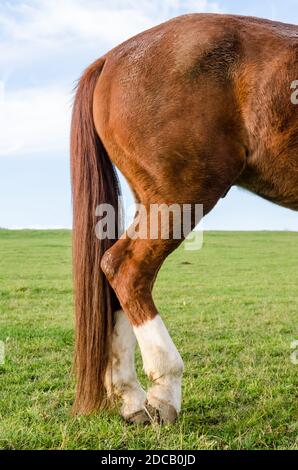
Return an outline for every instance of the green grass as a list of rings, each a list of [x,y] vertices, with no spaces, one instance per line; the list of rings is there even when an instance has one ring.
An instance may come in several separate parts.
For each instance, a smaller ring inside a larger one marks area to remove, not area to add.
[[[298,449],[298,395],[297,366],[290,361],[291,341],[298,339],[297,322],[298,298],[298,234],[265,232],[255,233],[238,233],[218,232],[205,233],[203,250],[186,252],[182,247],[169,257],[159,275],[155,290],[155,298],[160,311],[185,362],[185,373],[183,385],[183,409],[179,420],[175,426],[134,427],[125,425],[116,411],[88,417],[75,418],[70,415],[74,386],[71,370],[73,343],[73,327],[70,246],[70,231],[9,231],[1,230],[0,235],[0,338],[6,344],[6,362],[0,368],[0,448],[5,449],[283,449]],[[138,355],[138,370],[142,381],[146,384]]]

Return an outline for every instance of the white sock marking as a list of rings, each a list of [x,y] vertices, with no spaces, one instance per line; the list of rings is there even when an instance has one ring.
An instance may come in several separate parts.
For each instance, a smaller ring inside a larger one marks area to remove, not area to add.
[[[106,387],[109,395],[115,393],[122,398],[123,402],[122,411],[123,416],[127,417],[128,415],[140,410],[143,408],[146,396],[137,379],[135,368],[134,358],[136,339],[132,327],[129,323],[123,311],[120,310],[115,313],[116,318],[112,343],[112,351],[111,364],[106,373]]]
[[[158,314],[156,317],[143,323],[142,325],[134,327],[134,331],[141,350],[145,372],[154,383],[153,387],[148,391],[147,398],[149,402],[154,406],[154,402],[159,400],[170,404],[175,407],[176,411],[179,412],[181,405],[181,379],[183,371],[183,362],[160,316]]]

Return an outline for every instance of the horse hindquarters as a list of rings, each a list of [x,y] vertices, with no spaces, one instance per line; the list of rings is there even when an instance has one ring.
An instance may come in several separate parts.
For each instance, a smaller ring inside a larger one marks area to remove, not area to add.
[[[241,173],[246,163],[246,153],[245,136],[231,83],[212,79],[207,87],[196,79],[190,83],[188,78],[183,81],[170,70],[162,82],[158,78],[158,68],[161,62],[155,62],[157,69],[156,75],[143,73],[141,68],[137,70],[130,64],[129,68],[119,61],[114,51],[107,59],[105,68],[96,86],[94,97],[94,120],[97,131],[112,161],[124,175],[137,199],[147,209],[140,218],[150,226],[150,205],[155,204],[164,204],[168,206],[175,203],[180,207],[187,204],[194,208],[196,204],[203,204],[204,215],[209,212]],[[101,267],[119,299],[122,308],[132,326],[141,350],[145,370],[153,384],[147,394],[147,402],[137,417],[145,422],[156,416],[163,422],[172,422],[180,411],[181,401],[181,382],[183,362],[162,321],[152,297],[152,290],[157,273],[169,253],[178,247],[182,240],[173,238],[173,226],[169,239],[164,239],[160,236],[134,239],[130,235],[132,227],[103,255]],[[132,86],[131,80],[137,81],[137,87]],[[127,384],[123,383],[123,389],[127,389]],[[124,417],[130,419],[129,412]],[[159,70],[166,75],[167,71]]]

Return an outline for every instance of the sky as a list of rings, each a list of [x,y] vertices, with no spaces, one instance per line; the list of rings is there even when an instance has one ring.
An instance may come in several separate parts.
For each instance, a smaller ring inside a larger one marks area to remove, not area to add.
[[[0,227],[15,228],[54,228],[71,227],[71,207],[69,165],[69,129],[74,86],[85,67],[117,44],[141,31],[180,14],[192,12],[212,12],[251,15],[298,24],[297,0],[162,0],[104,0],[0,0]],[[238,188],[232,188],[228,194],[205,219],[203,225],[204,229],[237,230],[298,230],[298,217],[295,212],[278,207]],[[127,206],[132,203],[131,194],[123,178],[120,178]]]

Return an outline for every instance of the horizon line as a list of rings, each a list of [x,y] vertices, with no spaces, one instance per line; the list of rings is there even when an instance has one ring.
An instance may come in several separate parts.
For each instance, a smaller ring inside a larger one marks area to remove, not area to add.
[[[267,229],[265,228],[255,229],[227,228],[210,228],[208,229],[203,229],[191,230],[198,232],[285,232],[298,233],[298,228],[297,230],[293,229]],[[72,231],[72,227],[55,226],[51,227],[42,227],[38,226],[24,227],[0,227],[0,231],[63,231],[67,230],[68,231]]]

